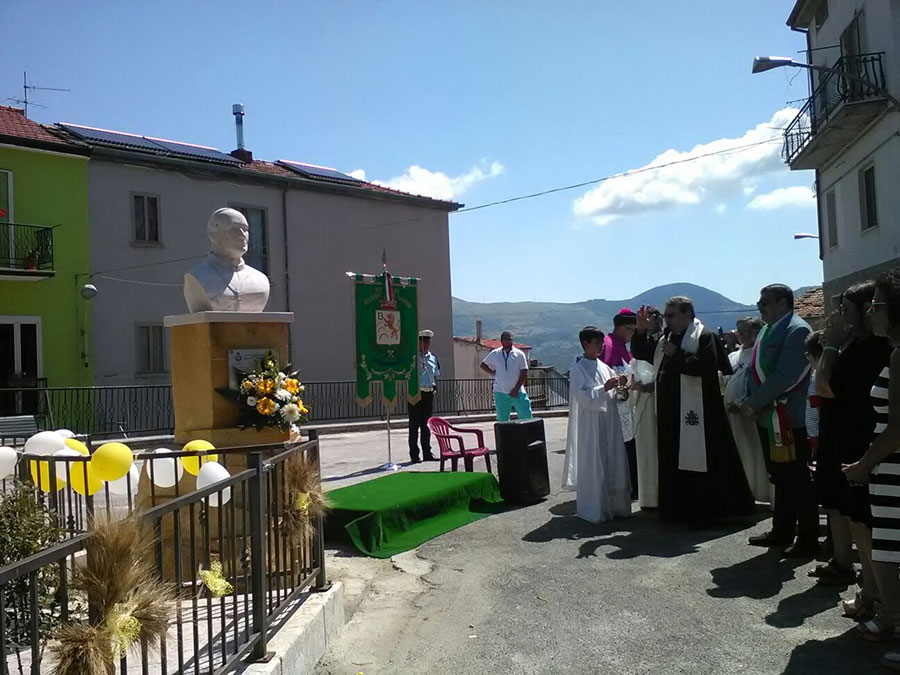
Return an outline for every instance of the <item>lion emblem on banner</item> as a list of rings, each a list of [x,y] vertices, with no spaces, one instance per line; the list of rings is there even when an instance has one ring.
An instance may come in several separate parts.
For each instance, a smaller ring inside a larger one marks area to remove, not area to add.
[[[401,319],[399,311],[384,310],[376,310],[375,314],[376,322],[376,343],[379,345],[396,345],[400,344],[401,327]]]

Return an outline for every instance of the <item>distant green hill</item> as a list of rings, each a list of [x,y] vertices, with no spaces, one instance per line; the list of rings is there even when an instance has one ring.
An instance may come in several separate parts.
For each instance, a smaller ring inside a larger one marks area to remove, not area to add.
[[[685,295],[692,298],[699,317],[711,330],[721,326],[723,330],[733,329],[737,319],[748,314],[757,315],[756,307],[735,302],[720,294],[703,287],[688,283],[675,283],[650,289],[630,299],[620,300],[596,299],[575,303],[529,302],[503,303],[479,303],[453,298],[453,316],[454,336],[471,336],[475,335],[475,319],[483,319],[483,336],[497,338],[503,330],[512,330],[517,341],[533,346],[532,356],[546,365],[553,365],[565,373],[578,352],[577,333],[585,325],[596,325],[606,332],[612,328],[612,318],[623,306],[636,310],[642,304],[654,305],[662,310],[666,300],[674,295]]]

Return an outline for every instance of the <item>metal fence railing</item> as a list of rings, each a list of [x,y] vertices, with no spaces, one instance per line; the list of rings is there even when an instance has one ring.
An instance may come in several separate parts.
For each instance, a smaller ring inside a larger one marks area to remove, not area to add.
[[[2,222],[0,226],[0,269],[8,269],[35,272],[52,272],[54,268],[53,247],[53,228],[46,226]]]
[[[77,433],[99,437],[171,434],[175,426],[170,385],[135,385],[130,386],[72,387],[51,387],[32,389],[0,389],[0,416],[30,414],[36,417],[40,429],[67,428]],[[379,385],[374,388],[372,404],[362,408],[357,402],[357,390],[355,381],[334,381],[330,382],[308,382],[303,397],[310,410],[309,422],[320,423],[343,420],[385,419],[387,411],[381,400]],[[492,380],[487,378],[438,380],[433,413],[446,415],[488,413],[494,410]],[[560,377],[552,378],[534,377],[527,381],[526,388],[536,410],[568,406],[568,379]],[[397,388],[400,401],[392,414],[405,414],[406,387],[402,384]],[[2,407],[3,400],[17,401],[15,412]],[[15,443],[16,439],[0,439],[0,443]]]
[[[166,495],[151,492],[149,501],[157,504],[137,513],[154,537],[154,568],[160,582],[171,586],[176,594],[165,638],[154,644],[137,643],[115,663],[118,673],[218,673],[233,667],[242,659],[259,660],[266,654],[267,641],[285,610],[304,600],[308,593],[326,588],[322,519],[316,516],[304,534],[287,533],[284,524],[289,503],[288,462],[300,459],[320,469],[319,443],[315,430],[310,431],[310,441],[291,445],[259,446],[216,450],[220,462],[245,466],[224,480],[202,489]],[[129,489],[127,494],[110,498],[81,497],[82,513],[73,519],[73,527],[62,541],[34,555],[0,567],[0,663],[6,664],[3,673],[51,673],[55,666],[48,648],[63,623],[90,621],[95,599],[72,590],[73,571],[91,552],[91,515],[119,519],[135,512],[137,501]],[[221,566],[221,577],[231,585],[231,590],[217,596],[205,583],[199,570],[210,570],[214,562]],[[65,499],[53,492],[42,496],[50,502],[48,521],[64,510]],[[72,472],[83,466],[87,458],[64,458]],[[196,452],[172,452],[167,458],[197,456]],[[58,462],[49,462],[52,483]],[[137,461],[150,459],[152,453],[136,454]]]

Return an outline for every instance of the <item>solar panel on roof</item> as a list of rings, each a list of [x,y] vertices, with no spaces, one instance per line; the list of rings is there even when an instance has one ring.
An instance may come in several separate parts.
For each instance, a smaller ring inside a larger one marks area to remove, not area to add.
[[[363,183],[364,181],[338,171],[332,168],[313,165],[300,162],[279,159],[277,163],[308,177],[328,178],[333,179],[358,183]]]
[[[168,151],[175,154],[231,163],[240,163],[239,159],[213,148],[206,147],[166,140],[153,138],[152,141],[163,147]]]
[[[157,152],[161,152],[165,150],[162,146],[153,141],[140,136],[107,130],[63,123],[59,125],[85,140],[143,149]]]
[[[134,148],[153,152],[235,164],[240,163],[238,159],[213,148],[148,137],[102,129],[64,123],[61,126],[84,140],[130,148]]]

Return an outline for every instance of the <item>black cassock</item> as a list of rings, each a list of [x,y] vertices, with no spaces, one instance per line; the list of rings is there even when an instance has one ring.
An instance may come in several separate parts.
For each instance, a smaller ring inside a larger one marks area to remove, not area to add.
[[[658,439],[658,506],[661,518],[697,525],[705,524],[717,518],[750,514],[755,506],[727,418],[718,380],[718,347],[714,335],[705,328],[700,336],[697,355],[688,354],[680,349],[671,357],[663,357],[656,380]],[[705,424],[705,438],[707,454],[707,473],[679,470],[680,419],[681,411],[681,374],[701,377]],[[631,347],[634,358],[653,363],[658,340],[637,332],[632,339]],[[680,346],[683,335],[671,334],[670,339],[676,346]]]

